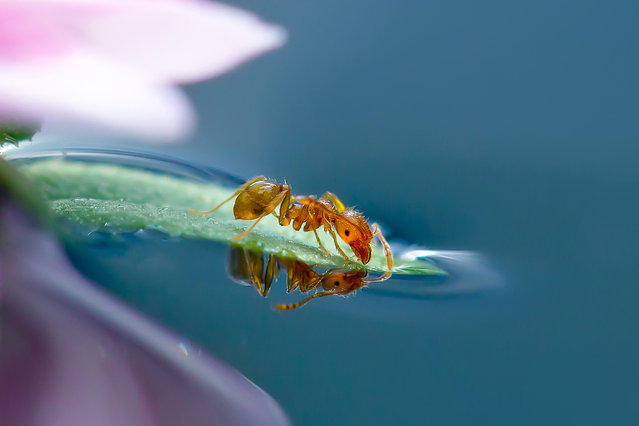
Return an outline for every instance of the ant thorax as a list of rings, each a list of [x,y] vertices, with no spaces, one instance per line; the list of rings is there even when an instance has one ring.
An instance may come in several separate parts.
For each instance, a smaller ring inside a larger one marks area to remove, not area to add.
[[[303,224],[305,224],[304,231],[312,231],[321,227],[325,222],[330,223],[325,220],[326,215],[324,211],[313,203],[313,204],[300,203],[296,201],[289,208],[286,213],[286,218],[293,221],[292,227],[296,230],[300,230]]]

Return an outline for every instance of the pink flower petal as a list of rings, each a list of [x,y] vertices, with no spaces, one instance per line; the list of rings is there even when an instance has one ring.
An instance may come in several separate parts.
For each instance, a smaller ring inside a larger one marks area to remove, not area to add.
[[[177,89],[151,81],[142,74],[84,49],[76,48],[66,54],[37,60],[21,61],[0,64],[0,112],[4,111],[5,117],[0,117],[0,121],[7,120],[27,121],[44,119],[46,124],[56,127],[95,127],[105,131],[110,129],[144,138],[171,140],[189,132],[193,126],[193,114],[190,106],[184,95]],[[9,110],[13,116],[6,117]]]
[[[0,61],[12,61],[25,60],[32,57],[53,56],[63,53],[72,41],[64,32],[59,31],[58,27],[42,16],[26,12],[23,7],[14,7],[0,6]]]
[[[0,330],[0,425],[93,425],[153,426],[166,425],[288,425],[289,421],[276,401],[236,370],[170,333],[103,292],[96,285],[85,280],[73,269],[50,234],[26,224],[26,214],[5,201],[0,207],[0,265],[2,274]]]
[[[262,22],[255,16],[239,9],[217,3],[187,0],[122,0],[109,2],[105,9],[91,19],[83,19],[70,23],[91,45],[108,55],[144,70],[158,79],[179,82],[190,82],[217,76],[252,58],[282,45],[285,40],[285,32],[279,27]]]
[[[235,8],[210,2],[186,0],[4,0],[0,4],[0,121],[31,122],[41,120],[53,127],[96,127],[100,130],[112,129],[138,137],[165,140],[180,139],[193,128],[194,115],[184,95],[168,84],[178,82],[190,82],[219,75],[253,57],[282,44],[286,36],[281,28],[261,22],[253,15]]]
[[[76,37],[78,41],[107,56],[137,68],[163,81],[188,82],[217,76],[252,58],[282,45],[286,38],[285,31],[280,27],[263,22],[253,14],[231,6],[207,1],[186,0],[14,0],[8,2],[34,16],[45,17],[67,33]]]

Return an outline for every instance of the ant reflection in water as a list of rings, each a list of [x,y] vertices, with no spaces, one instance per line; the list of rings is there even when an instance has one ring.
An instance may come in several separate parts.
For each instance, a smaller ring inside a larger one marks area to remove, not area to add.
[[[336,295],[345,295],[353,292],[365,286],[369,283],[384,281],[392,275],[388,272],[376,278],[366,278],[368,274],[365,269],[353,269],[335,268],[329,269],[324,272],[318,272],[311,266],[303,262],[296,260],[278,258],[273,255],[265,255],[247,250],[240,247],[230,247],[229,274],[233,280],[242,284],[254,286],[262,296],[267,297],[273,282],[277,277],[280,270],[285,270],[287,274],[287,293],[291,292],[298,288],[303,294],[314,290],[314,293],[298,303],[273,305],[276,310],[288,310],[297,308],[307,303],[314,298]]]

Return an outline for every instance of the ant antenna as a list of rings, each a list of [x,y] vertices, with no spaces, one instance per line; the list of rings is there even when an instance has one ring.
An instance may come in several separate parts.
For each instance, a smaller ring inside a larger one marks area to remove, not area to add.
[[[189,214],[206,215],[212,214],[225,204],[231,200],[236,197],[243,191],[251,185],[256,182],[260,181],[264,181],[267,179],[263,176],[258,176],[246,182],[237,189],[233,194],[218,205],[210,210],[206,211],[198,211],[193,209],[189,209],[187,213]]]
[[[295,309],[302,306],[307,303],[311,300],[317,297],[325,297],[325,296],[341,294],[347,293],[350,291],[324,291],[322,292],[316,293],[297,303],[291,304],[282,304],[274,305],[274,308],[278,310],[288,310]]]

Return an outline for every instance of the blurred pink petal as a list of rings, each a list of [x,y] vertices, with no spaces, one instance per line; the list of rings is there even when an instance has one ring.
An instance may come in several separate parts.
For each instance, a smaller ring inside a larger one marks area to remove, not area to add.
[[[134,65],[163,81],[190,82],[217,76],[256,56],[282,45],[285,40],[285,33],[281,28],[261,22],[256,16],[236,8],[213,2],[187,0],[172,1],[162,0],[123,0],[98,2],[111,6],[91,20],[79,19],[72,24],[91,44],[105,53],[130,65]]]
[[[206,355],[188,343],[172,335],[104,293],[75,272],[52,237],[43,231],[25,224],[25,214],[6,204],[0,196],[0,237],[0,425],[112,425],[135,426],[184,424],[189,425],[287,425],[288,421],[278,404],[263,391],[231,367]]]
[[[29,122],[43,119],[57,127],[76,123],[147,138],[172,140],[183,136],[193,128],[193,112],[182,93],[170,84],[195,81],[217,76],[260,54],[280,46],[286,40],[282,28],[262,22],[253,15],[235,8],[211,2],[186,0],[0,0],[0,120]]]
[[[21,118],[33,121],[43,118],[56,127],[94,127],[114,129],[118,132],[140,137],[171,140],[189,132],[193,126],[193,112],[185,96],[176,88],[166,85],[153,84],[145,75],[89,51],[77,49],[64,55],[44,58],[36,61],[13,61],[0,67],[0,110],[11,110],[13,120]]]
[[[11,61],[26,60],[30,58],[52,56],[63,54],[71,43],[71,38],[63,32],[59,31],[58,27],[43,16],[33,13],[27,13],[20,7],[12,7],[3,1],[0,4],[0,50],[0,61],[6,62]]]

